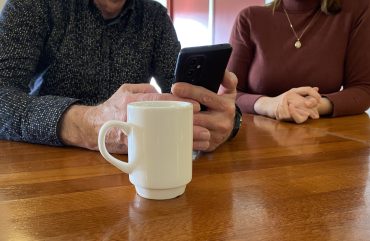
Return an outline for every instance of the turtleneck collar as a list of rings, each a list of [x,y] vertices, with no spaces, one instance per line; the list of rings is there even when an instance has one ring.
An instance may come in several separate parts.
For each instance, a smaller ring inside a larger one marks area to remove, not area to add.
[[[312,10],[316,8],[321,4],[321,0],[282,0],[282,3],[285,9],[291,11],[307,11]]]

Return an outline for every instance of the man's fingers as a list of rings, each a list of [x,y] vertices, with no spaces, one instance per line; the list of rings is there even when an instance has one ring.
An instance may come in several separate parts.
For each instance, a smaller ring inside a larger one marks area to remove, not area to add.
[[[208,129],[205,128],[198,125],[194,124],[193,129],[193,137],[194,141],[209,141],[211,137],[211,135]]]
[[[204,151],[208,149],[210,144],[211,135],[209,131],[205,128],[197,125],[194,125],[193,130],[193,149],[195,150]]]
[[[172,93],[176,96],[183,98],[192,99],[206,106],[211,109],[223,109],[227,108],[225,105],[224,99],[219,96],[215,93],[204,88],[199,86],[194,86],[190,84],[182,82],[177,82],[179,83],[175,83],[172,87]]]
[[[149,93],[143,94],[139,93],[136,95],[136,99],[139,101],[182,101],[183,99],[177,97],[170,94],[165,94]]]
[[[206,151],[209,147],[210,146],[210,142],[208,141],[194,141],[193,144],[193,150],[198,151]]]
[[[128,149],[126,145],[120,144],[110,144],[112,145],[107,145],[107,149],[109,153],[120,154],[126,154],[128,153]],[[98,151],[98,148],[97,149]]]
[[[232,72],[230,72],[227,70],[225,70],[224,78],[219,89],[218,94],[231,94],[235,93],[237,84],[238,82],[237,76]]]
[[[136,93],[158,93],[154,86],[153,86],[149,84],[123,84],[120,88],[121,90],[125,92]]]
[[[178,97],[171,94],[166,94],[168,93],[162,94],[151,92],[138,92],[138,93],[132,95],[130,98],[129,102],[146,101],[180,101],[192,103],[194,112],[199,112],[200,110],[200,104],[194,100],[183,98]],[[150,91],[150,87],[149,86],[146,90]],[[144,86],[145,88],[148,86]]]
[[[231,73],[226,72],[224,78],[222,90],[219,90],[219,94],[213,92],[201,86],[197,86],[182,82],[175,83],[171,90],[174,95],[180,98],[192,99],[207,107],[207,111],[196,113],[194,116],[194,126],[200,126],[208,131],[210,134],[204,133],[203,137],[202,137],[199,132],[195,131],[194,138],[194,145],[196,149],[206,151],[211,151],[213,150],[227,139],[232,129],[233,120],[235,115],[236,79]],[[202,141],[203,138],[206,138],[209,140]]]

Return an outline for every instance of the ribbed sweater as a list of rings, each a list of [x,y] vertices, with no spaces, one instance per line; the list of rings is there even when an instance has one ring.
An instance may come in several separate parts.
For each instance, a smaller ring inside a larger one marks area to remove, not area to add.
[[[123,83],[148,83],[153,76],[156,80],[163,92],[169,92],[173,79],[173,74],[180,45],[166,9],[157,2],[145,0],[128,0],[119,17],[111,21],[105,21],[97,8],[88,0],[8,0],[0,16],[0,139],[55,145],[62,145],[58,132],[61,118],[69,106],[75,103],[87,105],[94,105],[107,100]]]
[[[302,46],[299,50],[294,45],[296,38],[282,9],[285,8],[295,30],[299,36],[319,10],[321,0],[283,0],[281,5],[273,12],[270,6],[257,6],[249,7],[241,11],[236,20],[231,34],[230,41],[234,49],[228,66],[229,70],[235,72],[239,80],[237,103],[243,112],[254,113],[254,104],[259,97],[264,96],[274,97],[283,93],[294,87],[306,86],[319,87],[319,92],[333,103],[333,116],[351,115],[364,112],[370,105],[370,12],[368,0],[342,0],[342,9],[340,13],[333,15],[327,15],[320,11],[301,38]]]

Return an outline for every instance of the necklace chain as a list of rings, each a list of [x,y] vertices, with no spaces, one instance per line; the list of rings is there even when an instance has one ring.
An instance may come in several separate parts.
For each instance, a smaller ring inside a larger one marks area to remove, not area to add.
[[[295,30],[287,12],[285,8],[283,8],[285,14],[290,25],[290,27],[292,31],[295,36],[297,41],[296,40],[295,44],[294,44],[297,49],[301,48],[302,44],[301,41],[302,37],[306,31],[311,25],[317,17],[319,15],[320,11],[318,10],[314,16],[313,16],[311,20],[306,26],[303,30],[301,34],[300,33],[300,37]]]

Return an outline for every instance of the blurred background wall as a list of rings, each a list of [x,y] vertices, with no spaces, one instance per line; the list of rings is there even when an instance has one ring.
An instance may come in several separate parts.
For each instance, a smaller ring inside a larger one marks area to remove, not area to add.
[[[1,10],[6,0],[0,0],[0,10]]]

